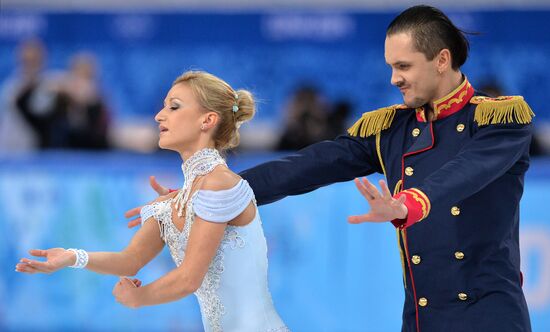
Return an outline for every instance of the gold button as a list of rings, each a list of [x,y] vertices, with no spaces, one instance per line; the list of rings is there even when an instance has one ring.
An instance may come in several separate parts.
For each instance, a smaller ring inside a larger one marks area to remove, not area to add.
[[[451,214],[454,216],[458,216],[460,214],[460,210],[459,207],[455,206],[454,205],[451,209]]]
[[[455,258],[459,260],[462,260],[464,257],[464,253],[459,251],[455,252]]]
[[[419,136],[420,133],[420,129],[416,128],[415,127],[412,131],[412,136],[415,137]]]
[[[414,172],[414,169],[413,168],[409,166],[410,167],[406,167],[405,170],[405,174],[408,176],[412,176]]]
[[[418,255],[413,255],[411,259],[412,262],[414,262],[412,263],[416,265],[420,263],[421,261],[421,257]]]
[[[463,293],[459,293],[458,296],[459,299],[463,301],[467,300],[468,296],[467,298],[467,294]]]
[[[463,132],[465,128],[464,124],[458,124],[456,128],[457,132]]]
[[[422,297],[423,298],[419,298],[418,303],[420,306],[424,307],[428,304],[428,300],[426,298]]]

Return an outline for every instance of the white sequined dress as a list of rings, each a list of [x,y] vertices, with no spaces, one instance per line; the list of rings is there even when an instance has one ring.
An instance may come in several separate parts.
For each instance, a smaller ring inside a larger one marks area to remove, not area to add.
[[[267,282],[267,248],[260,217],[256,207],[256,214],[252,222],[244,226],[235,226],[227,225],[222,241],[200,287],[195,293],[199,301],[205,332],[227,331],[232,332],[278,332],[289,331],[275,310]],[[218,191],[198,191],[191,195],[190,188],[195,177],[210,173],[216,166],[226,163],[216,150],[204,149],[197,152],[182,165],[185,179],[184,187],[175,198],[145,206],[142,210],[142,220],[149,220],[151,216],[158,222],[161,232],[161,237],[168,247],[176,265],[180,266],[185,258],[185,253],[191,229],[196,215],[209,222],[227,222],[242,212],[254,199],[251,188],[245,180],[241,180],[233,189]],[[175,226],[172,220],[172,208],[178,209],[180,216],[185,205],[185,224],[181,233]]]

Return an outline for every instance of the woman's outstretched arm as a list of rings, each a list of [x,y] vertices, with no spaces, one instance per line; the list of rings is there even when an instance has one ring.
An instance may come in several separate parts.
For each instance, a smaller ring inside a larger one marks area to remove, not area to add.
[[[120,252],[90,252],[88,255],[89,259],[86,268],[97,273],[124,276],[134,276],[145,265],[155,257],[162,249],[164,244],[160,237],[159,229],[157,223],[153,221],[148,221],[135,234],[128,246]],[[52,273],[74,264],[76,260],[76,256],[74,252],[61,248],[46,249],[48,250],[34,249],[29,251],[30,255],[37,257],[44,257],[47,261],[39,261],[34,259],[22,258],[20,262],[16,265],[16,271],[30,274],[37,273]]]

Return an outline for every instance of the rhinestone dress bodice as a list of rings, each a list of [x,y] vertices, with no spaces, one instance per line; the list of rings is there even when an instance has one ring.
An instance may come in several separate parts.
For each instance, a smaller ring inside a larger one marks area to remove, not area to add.
[[[227,225],[222,240],[199,289],[195,292],[200,306],[204,327],[206,332],[231,331],[270,331],[268,332],[289,331],[276,312],[267,285],[267,248],[258,211],[256,207],[256,216],[247,226],[235,226]],[[199,192],[191,193],[192,182],[199,176],[209,174],[217,165],[225,165],[225,161],[215,149],[204,149],[197,152],[182,165],[185,181],[183,187],[174,198],[150,204],[161,231],[161,237],[166,244],[176,265],[180,266],[185,258],[185,253],[196,214],[193,205]],[[181,217],[185,211],[183,228],[180,232],[173,222],[172,217],[173,210]]]

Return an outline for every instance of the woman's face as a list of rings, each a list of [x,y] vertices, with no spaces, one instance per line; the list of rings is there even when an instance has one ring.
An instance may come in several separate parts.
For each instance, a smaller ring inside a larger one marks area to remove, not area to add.
[[[197,143],[201,134],[201,126],[207,113],[203,111],[198,101],[195,97],[190,87],[184,83],[178,83],[170,89],[164,101],[164,106],[154,118],[159,124],[159,148],[177,151],[192,147]]]

